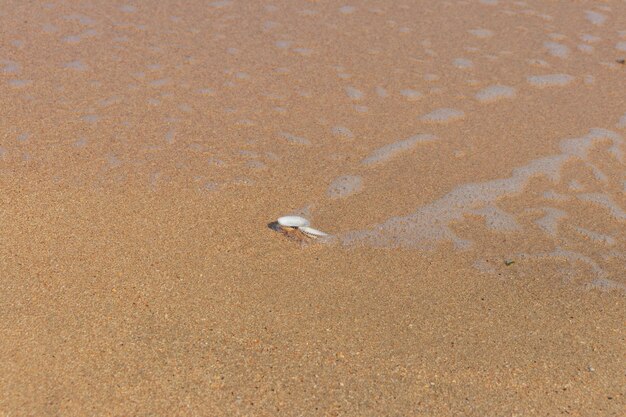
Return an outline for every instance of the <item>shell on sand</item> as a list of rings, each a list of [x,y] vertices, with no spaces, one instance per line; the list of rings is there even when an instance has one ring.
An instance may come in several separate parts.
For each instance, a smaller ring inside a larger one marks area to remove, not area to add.
[[[318,237],[328,237],[329,235],[319,230],[307,226],[303,226],[298,229],[308,236],[317,238]]]
[[[284,216],[277,219],[277,223],[281,226],[286,227],[298,228],[307,227],[311,224],[307,219],[299,216]]]

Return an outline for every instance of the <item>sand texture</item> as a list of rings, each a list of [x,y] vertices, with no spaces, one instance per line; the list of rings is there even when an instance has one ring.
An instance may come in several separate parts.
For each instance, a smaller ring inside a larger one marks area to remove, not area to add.
[[[623,416],[626,404],[626,7],[624,1],[334,1],[314,0],[64,1],[34,2],[2,0],[0,10],[0,416]],[[331,238],[313,239],[298,233],[279,233],[267,225],[285,214],[303,215]]]

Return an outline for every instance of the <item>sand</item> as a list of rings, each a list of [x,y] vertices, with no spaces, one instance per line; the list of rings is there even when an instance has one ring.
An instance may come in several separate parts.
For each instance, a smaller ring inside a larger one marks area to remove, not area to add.
[[[0,12],[0,224],[0,415],[214,416],[218,415],[453,416],[565,415],[621,416],[626,406],[626,164],[623,43],[626,39],[626,5],[618,1],[563,3],[539,1],[404,2],[234,1],[208,2],[5,2]],[[306,215],[315,227],[333,235],[329,241],[289,239],[267,225],[285,213]]]

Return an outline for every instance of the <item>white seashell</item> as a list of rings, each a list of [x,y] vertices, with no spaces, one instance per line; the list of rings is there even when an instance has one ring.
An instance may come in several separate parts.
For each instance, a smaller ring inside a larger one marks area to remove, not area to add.
[[[284,216],[277,219],[278,225],[285,227],[300,228],[309,226],[310,222],[306,219],[302,217],[298,216]]]
[[[307,226],[303,226],[298,229],[307,235],[308,235],[312,237],[325,237],[329,236],[329,235],[319,230]]]

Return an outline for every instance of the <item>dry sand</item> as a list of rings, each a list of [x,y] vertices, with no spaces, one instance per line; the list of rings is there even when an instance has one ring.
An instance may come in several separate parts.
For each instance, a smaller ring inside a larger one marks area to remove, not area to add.
[[[0,9],[0,300],[0,416],[91,415],[134,416],[294,415],[397,416],[621,416],[626,408],[626,122],[625,76],[626,6],[623,2],[395,1],[245,1],[29,2],[5,0]],[[268,228],[268,223],[287,213],[302,213],[335,238],[329,242],[298,243]]]

